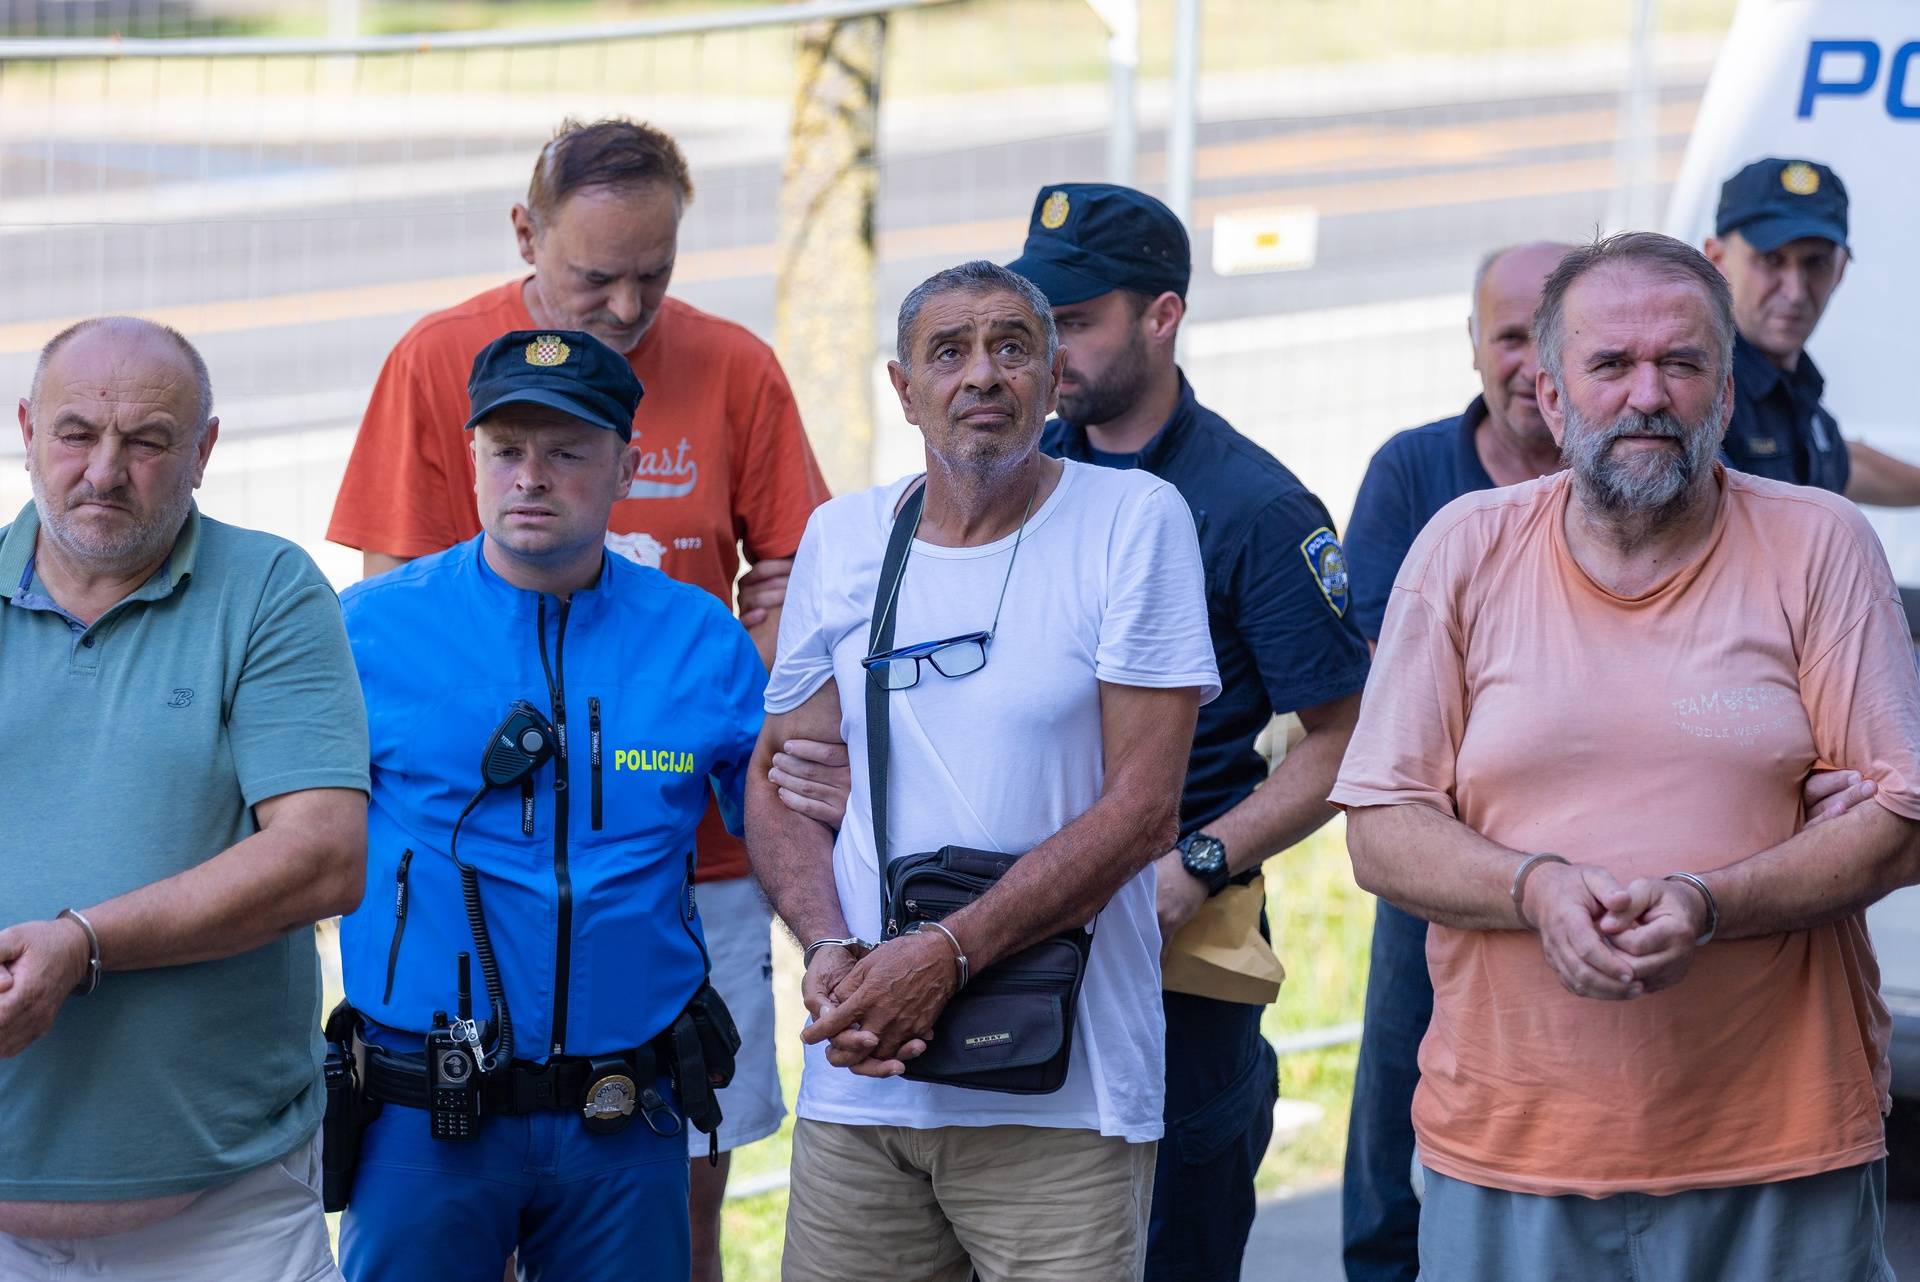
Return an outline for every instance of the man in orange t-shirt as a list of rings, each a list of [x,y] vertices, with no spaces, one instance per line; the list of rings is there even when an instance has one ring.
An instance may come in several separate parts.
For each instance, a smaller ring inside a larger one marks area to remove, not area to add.
[[[1433,923],[1427,950],[1436,995],[1413,1113],[1425,1183],[1419,1258],[1424,1281],[1619,1277],[1696,1282],[1803,1276],[1857,1282],[1889,1278],[1883,1247],[1889,1023],[1862,914],[1869,902],[1920,877],[1920,697],[1908,627],[1882,550],[1860,513],[1837,496],[1727,471],[1714,460],[1731,406],[1732,310],[1725,283],[1699,252],[1661,235],[1630,232],[1572,252],[1546,281],[1536,321],[1539,404],[1570,465],[1564,473],[1454,500],[1419,535],[1395,583],[1363,711],[1331,800],[1349,810],[1349,845],[1360,884]],[[1801,786],[1811,771],[1845,764],[1873,782],[1872,803],[1803,829]]]
[[[526,203],[510,211],[519,250],[534,272],[418,321],[390,354],[372,394],[334,510],[328,538],[363,550],[368,575],[478,536],[473,457],[463,427],[474,354],[507,331],[548,328],[587,330],[627,357],[647,392],[633,423],[640,468],[627,496],[613,505],[607,542],[612,551],[710,591],[730,605],[742,548],[755,569],[741,584],[742,617],[769,667],[788,567],[813,509],[829,496],[774,352],[745,329],[665,295],[676,257],[679,221],[693,190],[685,159],[669,135],[645,125],[610,119],[585,126],[566,121],[537,159]],[[743,1041],[734,1082],[720,1097],[726,1118],[718,1137],[723,1152],[775,1132],[784,1113],[772,1043],[770,921],[738,842],[710,809],[699,831],[697,876],[714,980],[737,1020]],[[720,1276],[717,1237],[727,1166],[709,1167],[705,1136],[698,1136],[692,1183],[694,1279]],[[775,776],[796,792],[819,788],[806,763],[783,760]]]

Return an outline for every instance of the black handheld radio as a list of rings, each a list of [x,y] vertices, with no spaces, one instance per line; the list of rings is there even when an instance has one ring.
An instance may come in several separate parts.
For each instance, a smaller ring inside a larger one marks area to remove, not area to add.
[[[457,958],[457,1021],[450,1025],[445,1011],[435,1011],[425,1047],[428,1078],[428,1107],[432,1137],[438,1140],[471,1140],[477,1137],[481,1098],[481,1069],[480,1036],[472,1018],[469,953],[461,952]]]
[[[458,858],[458,836],[465,819],[489,792],[524,781],[556,754],[559,736],[549,721],[525,700],[516,700],[489,738],[481,760],[481,783],[454,824],[447,852],[460,874],[465,909],[493,1015],[489,1032],[496,1040],[491,1062],[483,1049],[484,1037],[472,1014],[469,953],[458,953],[458,1018],[450,1024],[444,1011],[436,1011],[426,1041],[430,1126],[434,1139],[471,1140],[478,1135],[483,1077],[490,1071],[510,1071],[513,1043],[512,1021],[480,898],[477,869]]]

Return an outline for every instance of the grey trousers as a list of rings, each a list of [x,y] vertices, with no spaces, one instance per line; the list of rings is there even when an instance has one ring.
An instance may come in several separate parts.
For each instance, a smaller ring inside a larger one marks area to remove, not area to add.
[[[1425,1191],[1419,1231],[1420,1282],[1862,1282],[1892,1282],[1895,1276],[1884,1253],[1886,1180],[1884,1160],[1799,1179],[1662,1196],[1623,1194],[1602,1198],[1531,1195],[1481,1187],[1424,1169]]]
[[[102,1278],[125,1282],[343,1282],[331,1250],[321,1202],[320,1144],[317,1137],[282,1157],[201,1194],[178,1214],[127,1233],[68,1239],[28,1239],[0,1233],[0,1278],[10,1282],[64,1282],[71,1279]]]

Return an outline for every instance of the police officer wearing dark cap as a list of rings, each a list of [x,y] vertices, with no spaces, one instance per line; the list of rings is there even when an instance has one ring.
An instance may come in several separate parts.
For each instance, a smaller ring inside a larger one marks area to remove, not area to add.
[[[1051,304],[1065,355],[1057,418],[1046,427],[1043,450],[1081,461],[1150,471],[1175,485],[1193,510],[1204,563],[1209,624],[1222,684],[1221,696],[1201,709],[1183,796],[1179,843],[1157,862],[1158,914],[1167,952],[1166,1127],[1158,1152],[1146,1274],[1149,1281],[1236,1278],[1254,1214],[1254,1176],[1271,1134],[1278,1065],[1259,1028],[1267,993],[1252,976],[1204,976],[1187,963],[1179,932],[1230,933],[1236,921],[1265,935],[1264,915],[1255,904],[1263,860],[1305,838],[1333,814],[1325,801],[1353,727],[1368,669],[1368,646],[1349,619],[1345,560],[1327,510],[1283,465],[1199,402],[1174,358],[1191,270],[1187,232],[1165,204],[1143,193],[1114,185],[1066,183],[1043,188],[1036,198],[1024,251],[1010,266],[1039,285]],[[1254,743],[1276,713],[1295,713],[1306,732],[1271,774]]]
[[[344,1273],[353,1281],[497,1282],[514,1251],[529,1278],[687,1277],[689,1265],[687,1125],[711,1129],[711,1086],[729,1071],[725,1036],[701,1038],[699,1024],[724,1024],[706,984],[707,956],[691,886],[695,830],[712,794],[738,833],[745,772],[760,724],[765,673],[749,635],[713,595],[608,552],[604,539],[610,505],[627,491],[638,463],[630,429],[643,389],[625,359],[583,331],[516,331],[491,342],[476,358],[468,392],[481,536],[345,589],[341,601],[367,704],[373,754],[366,900],[341,925],[348,1010],[329,1020],[330,1041],[357,1021],[367,1110],[342,1238]]]
[[[1821,404],[1825,380],[1804,349],[1849,264],[1847,192],[1840,178],[1826,165],[1803,159],[1766,158],[1745,166],[1722,186],[1713,235],[1703,249],[1730,282],[1737,330],[1734,358],[1735,408],[1723,445],[1728,464],[1742,471],[1841,493],[1859,503],[1896,506],[1920,505],[1920,469],[1864,444],[1843,439],[1834,416]]]

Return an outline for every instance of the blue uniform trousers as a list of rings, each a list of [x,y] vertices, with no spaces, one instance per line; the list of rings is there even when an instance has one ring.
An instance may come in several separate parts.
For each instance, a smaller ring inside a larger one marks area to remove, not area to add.
[[[1255,1216],[1254,1177],[1271,1137],[1278,1090],[1277,1058],[1259,1029],[1264,1007],[1169,992],[1163,994],[1166,1023],[1166,1127],[1157,1155],[1145,1276],[1147,1282],[1238,1282],[1245,1245]]]
[[[687,1143],[684,1132],[658,1137],[638,1114],[624,1131],[611,1135],[591,1134],[571,1111],[485,1117],[473,1142],[432,1140],[425,1111],[389,1104],[368,1128],[341,1235],[342,1269],[349,1282],[499,1282],[506,1258],[517,1246],[523,1276],[530,1282],[577,1282],[617,1278],[627,1282],[685,1282],[690,1270]]]
[[[1433,997],[1425,950],[1428,923],[1382,900],[1377,903],[1363,1030],[1351,1110],[1342,1195],[1343,1258],[1348,1282],[1413,1282],[1417,1275],[1420,1208],[1410,1187],[1414,1140],[1410,1111],[1419,1075],[1417,1054],[1431,1018]]]

